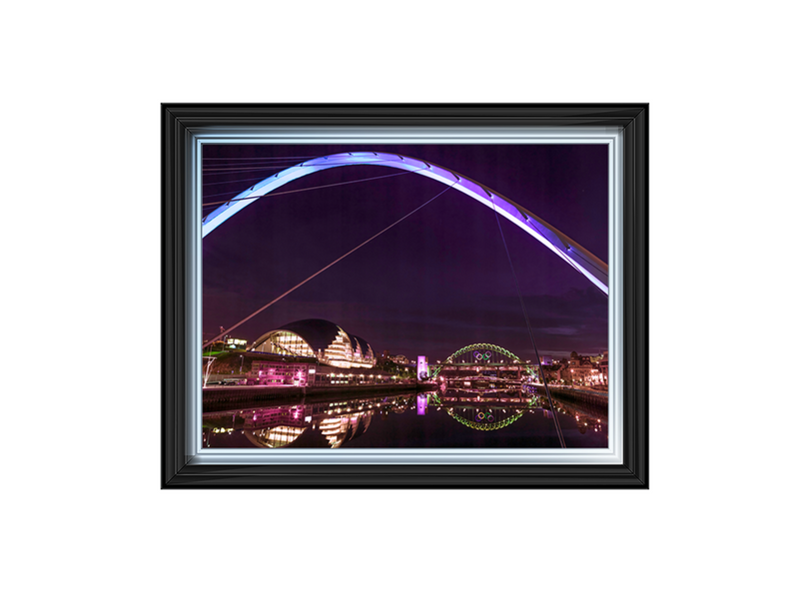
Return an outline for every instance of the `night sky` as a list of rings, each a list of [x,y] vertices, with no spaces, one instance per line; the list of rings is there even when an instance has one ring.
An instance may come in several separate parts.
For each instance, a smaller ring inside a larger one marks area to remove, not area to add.
[[[427,355],[432,363],[473,342],[495,343],[528,360],[535,358],[494,212],[458,191],[449,190],[424,208],[232,332],[231,336],[254,341],[259,335],[290,322],[307,318],[324,318],[367,340],[377,354]],[[327,170],[298,179],[277,192],[387,175],[394,177],[263,198],[225,222],[203,240],[203,331],[205,340],[226,329],[445,189],[444,185],[425,177],[379,166],[350,166]],[[308,158],[352,151],[393,152],[432,162],[477,181],[530,210],[608,263],[607,148],[602,145],[212,145],[204,147],[204,204],[226,200],[278,171]],[[541,355],[593,354],[607,349],[608,299],[591,282],[522,230],[501,217],[501,224]]]

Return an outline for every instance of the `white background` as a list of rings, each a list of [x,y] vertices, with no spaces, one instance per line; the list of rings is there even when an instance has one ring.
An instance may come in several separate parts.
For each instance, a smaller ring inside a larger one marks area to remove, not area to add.
[[[802,431],[800,241],[802,214],[801,20],[788,2],[643,2],[343,3],[199,2],[174,3],[12,3],[2,11],[2,48],[3,314],[3,592],[8,601],[239,600],[517,601],[792,600],[799,596],[802,524],[798,507]],[[651,489],[643,491],[159,491],[160,102],[650,102],[650,247]]]

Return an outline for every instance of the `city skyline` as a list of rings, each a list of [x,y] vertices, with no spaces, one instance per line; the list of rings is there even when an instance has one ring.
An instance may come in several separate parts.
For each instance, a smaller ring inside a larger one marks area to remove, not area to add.
[[[535,357],[506,253],[507,245],[540,355],[568,356],[572,350],[587,355],[607,350],[608,298],[573,268],[507,220],[498,221],[491,210],[440,183],[408,173],[377,166],[348,166],[307,176],[254,203],[203,240],[203,338],[213,338],[270,301],[440,193],[434,201],[230,333],[252,342],[264,333],[296,320],[322,317],[367,340],[379,355],[383,350],[413,358],[420,354],[441,360],[462,346],[481,341],[501,345],[523,358]],[[608,153],[603,145],[212,145],[204,147],[204,213],[261,180],[306,158],[358,151],[393,152],[429,161],[470,177],[516,202],[580,243],[604,262],[608,262]]]

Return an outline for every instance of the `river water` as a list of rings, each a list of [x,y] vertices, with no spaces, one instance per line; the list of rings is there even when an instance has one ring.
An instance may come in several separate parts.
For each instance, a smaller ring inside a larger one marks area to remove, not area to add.
[[[210,448],[498,448],[560,448],[560,443],[549,405],[544,397],[534,396],[515,390],[484,392],[448,390],[434,393],[359,399],[353,398],[322,402],[295,401],[291,404],[276,404],[226,412],[204,413],[202,446]],[[607,406],[591,406],[553,398],[559,424],[567,448],[608,447]]]

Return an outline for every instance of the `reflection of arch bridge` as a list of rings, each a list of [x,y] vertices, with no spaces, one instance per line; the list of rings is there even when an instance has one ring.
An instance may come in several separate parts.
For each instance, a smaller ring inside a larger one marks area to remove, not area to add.
[[[478,431],[495,431],[507,427],[519,419],[529,410],[538,407],[538,399],[534,396],[528,400],[525,405],[521,404],[502,405],[496,404],[491,400],[484,404],[480,403],[467,405],[463,403],[454,404],[444,403],[437,394],[432,393],[432,402],[434,406],[440,406],[446,409],[448,415],[462,425]]]
[[[206,236],[228,219],[261,197],[301,177],[332,168],[357,165],[377,165],[416,173],[447,185],[488,207],[532,236],[586,277],[597,287],[608,295],[608,265],[573,240],[519,205],[485,186],[453,171],[424,161],[396,154],[369,152],[350,152],[321,157],[303,162],[276,173],[244,191],[206,216],[202,224],[202,238]]]
[[[523,371],[527,377],[536,378],[536,374],[532,366],[524,362],[513,353],[497,345],[486,343],[476,343],[464,347],[458,350],[445,359],[445,361],[434,369],[432,377],[438,377],[443,371],[449,378],[460,379],[466,378],[471,379],[482,374],[483,377],[503,380],[507,378],[521,382]]]

